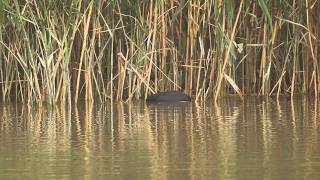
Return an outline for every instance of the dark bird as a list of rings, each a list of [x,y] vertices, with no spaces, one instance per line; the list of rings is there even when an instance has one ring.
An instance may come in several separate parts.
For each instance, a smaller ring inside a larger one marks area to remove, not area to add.
[[[153,95],[149,95],[146,100],[148,102],[186,102],[191,101],[191,98],[187,95],[181,92],[177,91],[167,91],[163,92],[160,92]]]

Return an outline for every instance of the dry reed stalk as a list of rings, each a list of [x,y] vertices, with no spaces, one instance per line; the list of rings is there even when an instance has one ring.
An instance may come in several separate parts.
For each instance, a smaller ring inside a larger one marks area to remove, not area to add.
[[[197,76],[196,91],[196,101],[197,101],[200,95],[203,91],[204,90],[200,89],[200,79],[202,76],[202,74],[201,73],[203,68],[202,65],[204,57],[204,51],[203,42],[201,38],[199,37],[200,50],[201,52],[200,51],[200,56],[198,68]],[[205,80],[206,79],[202,80],[205,81]]]
[[[83,43],[81,48],[79,64],[78,69],[78,71],[76,83],[76,87],[75,102],[79,101],[78,100],[79,94],[80,81],[80,77],[82,68],[83,61],[85,61],[84,57],[85,58],[86,57],[85,53],[86,53],[87,42],[87,38],[89,30],[90,23],[92,10],[93,6],[93,2],[91,1],[89,4],[88,8],[87,6],[88,13],[86,16],[86,12],[83,17]],[[85,69],[86,71],[88,70],[86,69]],[[88,78],[87,76],[86,78]]]
[[[127,61],[125,62],[121,61],[121,59],[118,59],[118,68],[119,76],[118,81],[117,98],[119,100],[121,100],[123,96],[123,92],[125,80],[125,77],[127,69]],[[125,59],[128,59],[128,53],[126,58],[125,56]]]
[[[259,77],[262,78],[262,84],[261,89],[259,93],[259,95],[261,91],[263,95],[265,95],[268,87],[267,88],[268,81],[266,81],[267,73],[267,67],[266,63],[267,59],[266,55],[267,53],[266,47],[267,49],[267,30],[268,26],[265,21],[263,28],[264,26],[263,35],[263,44],[261,58],[261,62],[260,66]]]
[[[312,36],[311,38],[312,32],[312,30],[310,22],[309,11],[309,7],[308,0],[305,0],[306,14],[306,19],[308,34],[308,41],[310,49],[308,50],[310,50],[313,64],[313,72],[317,74],[315,74],[316,78],[318,76],[316,75],[320,73],[317,73],[319,71],[318,62],[315,56],[314,50],[314,46],[312,42]],[[315,87],[314,91],[317,92],[317,83],[319,82],[315,81],[314,80],[315,86]],[[314,79],[317,80],[317,78]]]
[[[161,1],[160,4],[161,23],[161,30],[160,28],[161,36],[161,47],[162,45],[161,64],[160,69],[165,72],[166,72],[166,67],[167,49],[167,22],[166,24],[167,20],[165,14],[165,1]],[[163,90],[165,86],[165,81],[162,73],[160,73],[160,77],[159,78],[161,83],[160,84],[160,89]],[[155,87],[155,90],[158,90],[157,84]],[[157,82],[157,80],[154,81]]]
[[[91,36],[90,42],[90,46],[87,51],[88,55],[87,59],[85,62],[85,66],[87,70],[85,72],[86,95],[86,99],[92,101],[94,100],[93,93],[93,84],[92,80],[95,79],[95,73],[93,69],[95,67],[91,66],[94,64],[95,52],[95,46],[97,31],[93,30]],[[94,21],[93,26],[94,28],[96,25]]]
[[[283,78],[284,74],[285,76],[286,71],[283,71],[283,72],[277,82],[272,89],[269,94],[269,96],[271,96],[273,92],[276,88],[277,87],[278,87],[277,92],[277,100],[278,98],[280,93],[281,85]]]
[[[316,74],[314,70],[311,77],[309,88],[312,84],[313,83],[314,84],[314,88],[315,92],[314,90],[314,96],[317,97],[318,97],[317,83],[315,82],[317,82],[316,77],[317,79]]]
[[[151,45],[151,50],[149,51],[154,52],[155,50],[156,39],[157,33],[157,26],[158,10],[157,6],[154,7],[151,5],[150,9],[154,10],[154,14],[155,15],[151,16],[149,24],[151,25],[149,26],[154,28],[152,28],[152,32],[151,30],[149,36],[150,38],[152,35]],[[148,90],[152,88],[149,88],[151,74],[152,72],[152,66],[154,59],[154,53],[152,53],[150,57],[150,61],[147,68],[146,74],[147,78],[145,86],[147,86],[147,88],[145,90],[145,94],[144,99],[146,99],[148,94]],[[153,4],[152,1],[151,4]],[[154,93],[153,91],[152,93]]]
[[[224,77],[229,83],[233,88],[242,100],[243,100],[243,94],[238,86],[230,76],[229,76],[225,73],[224,72]]]
[[[122,53],[118,53],[118,57],[119,55],[121,59],[122,60],[130,66],[132,71],[135,73],[141,82],[142,83],[145,85],[146,89],[148,89],[152,93],[154,94],[155,92],[151,87],[146,79],[149,77],[147,76],[140,75],[142,74],[138,72],[138,71],[132,64],[128,63],[128,61],[124,56]],[[129,95],[128,99],[131,99],[133,94],[136,91],[134,91],[130,94]]]
[[[232,32],[230,37],[230,41],[227,49],[225,53],[225,55],[223,61],[222,71],[219,77],[217,84],[217,89],[214,96],[214,101],[217,102],[219,95],[221,87],[221,85],[223,78],[223,74],[226,68],[228,61],[229,61],[230,51],[233,44],[232,42],[234,41],[236,28],[237,26],[241,11],[242,10],[243,0],[241,0],[240,4],[236,18],[236,19],[233,26]]]

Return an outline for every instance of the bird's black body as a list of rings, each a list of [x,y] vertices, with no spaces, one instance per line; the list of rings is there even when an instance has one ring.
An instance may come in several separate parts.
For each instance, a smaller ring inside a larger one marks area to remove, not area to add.
[[[153,95],[148,96],[146,100],[148,102],[186,102],[191,101],[191,98],[187,95],[181,92],[177,91],[167,91],[163,92],[160,92]]]

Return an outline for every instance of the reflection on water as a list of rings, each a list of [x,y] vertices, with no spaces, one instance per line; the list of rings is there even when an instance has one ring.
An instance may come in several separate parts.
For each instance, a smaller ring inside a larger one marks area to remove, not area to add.
[[[217,106],[212,103],[201,104],[189,103],[174,105],[163,104],[158,105],[152,104],[148,105],[140,101],[125,104],[121,103],[96,105],[83,103],[71,109],[58,107],[31,107],[12,104],[0,106],[0,179],[153,179],[285,179],[314,179],[320,176],[319,123],[319,106],[313,102],[313,99],[299,98],[292,100],[283,98],[278,102],[271,99],[248,98],[243,101],[232,98],[227,98]]]

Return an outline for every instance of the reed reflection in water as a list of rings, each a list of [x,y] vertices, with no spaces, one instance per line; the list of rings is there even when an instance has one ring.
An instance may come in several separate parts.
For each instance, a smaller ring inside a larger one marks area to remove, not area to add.
[[[127,104],[120,103],[108,104],[95,104],[85,103],[71,108],[49,107],[29,107],[16,104],[0,105],[0,179],[174,179],[311,179],[320,178],[319,124],[319,106],[312,100],[305,98],[298,98],[291,100],[284,97],[278,102],[270,99],[247,98],[243,101],[232,98],[225,99],[218,105],[208,102],[204,104],[187,103],[176,105],[165,105],[146,104],[140,100]]]

